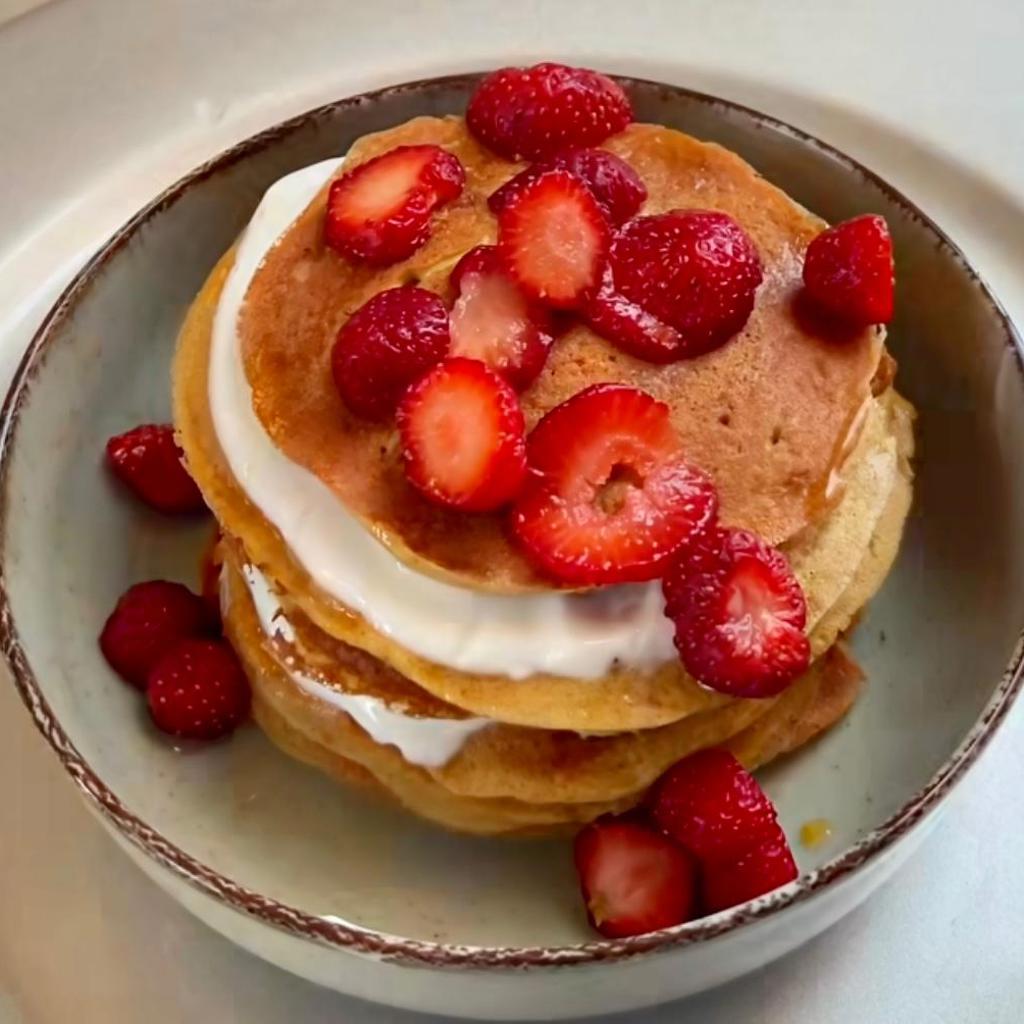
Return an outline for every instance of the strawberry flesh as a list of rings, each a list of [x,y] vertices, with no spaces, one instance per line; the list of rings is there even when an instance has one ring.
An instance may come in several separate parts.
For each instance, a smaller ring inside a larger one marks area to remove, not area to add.
[[[235,653],[224,640],[185,639],[170,648],[156,663],[149,673],[147,687],[147,700],[152,720],[161,731],[180,737],[201,740],[214,740],[231,733],[248,716],[251,700],[249,684]]]
[[[379,292],[350,316],[339,332],[331,353],[332,374],[337,390],[350,410],[364,419],[382,421],[389,419],[408,385],[446,356],[450,345],[448,314],[443,302],[435,293],[413,286],[404,286]]]
[[[618,385],[604,384],[589,387],[545,415],[528,439],[529,476],[513,512],[512,532],[524,552],[539,569],[557,580],[578,585],[598,585],[655,579],[673,554],[713,520],[717,506],[716,491],[707,477],[685,461],[666,406],[644,392]]]
[[[457,198],[464,187],[465,175],[461,164],[454,155],[435,145],[400,146],[360,165],[333,182],[329,189],[324,226],[325,242],[347,259],[375,266],[388,266],[410,257],[429,237],[432,217],[435,210]]]
[[[482,144],[509,160],[541,160],[567,146],[589,147],[598,145],[610,136],[623,130],[633,119],[632,107],[622,88],[609,78],[595,71],[552,63],[541,63],[528,68],[506,67],[487,75],[477,87],[467,106],[466,123],[469,130]]]
[[[686,572],[685,557],[670,571],[686,573],[686,578],[665,587],[671,598],[671,616],[676,626],[675,641],[685,667],[694,678],[711,689],[734,696],[757,698],[775,696],[793,682],[809,666],[810,650],[806,632],[806,603],[801,587],[784,556],[751,532],[733,529],[711,533],[704,548],[695,555],[700,561],[700,571]]]
[[[607,220],[587,187],[565,169],[555,169],[543,172],[522,188],[499,214],[499,252],[506,267],[518,285],[532,298],[551,307],[566,309],[579,307],[598,284],[610,237]]]
[[[183,453],[175,441],[173,427],[169,424],[144,424],[108,440],[106,447],[107,462],[113,474],[147,505],[163,513],[171,515],[204,512],[206,508],[201,492],[183,465]]]
[[[398,409],[397,417],[406,475],[411,485],[433,503],[466,511],[490,511],[510,502],[520,490],[526,472],[524,420],[515,392],[503,378],[477,359],[453,358],[444,361],[409,388]]]
[[[490,195],[487,206],[497,215],[527,185],[545,171],[560,168],[568,171],[588,187],[610,224],[618,226],[636,214],[647,197],[647,191],[639,176],[628,163],[606,150],[594,148],[570,148],[557,153],[549,159],[536,162],[515,176]]]
[[[893,314],[894,298],[894,272],[892,242],[885,219],[877,215],[863,215],[836,225],[824,231],[811,242],[806,252],[803,275],[806,291],[820,308],[844,321],[860,326],[888,323]]]
[[[598,820],[581,831],[574,842],[574,859],[590,923],[607,938],[622,938],[683,924],[694,912],[695,874],[693,861],[688,854],[662,835],[633,821],[613,818]]]
[[[593,328],[628,353],[652,362],[665,363],[711,352],[743,329],[754,307],[755,294],[763,276],[760,258],[750,238],[730,216],[716,211],[688,210],[634,218],[623,226],[612,241],[599,288],[590,297],[584,315]]]
[[[500,374],[518,391],[525,390],[542,370],[553,342],[553,330],[550,315],[544,307],[530,300],[509,276],[495,246],[478,246],[466,253],[453,270],[450,280],[457,296],[449,317],[452,355],[481,360]]]

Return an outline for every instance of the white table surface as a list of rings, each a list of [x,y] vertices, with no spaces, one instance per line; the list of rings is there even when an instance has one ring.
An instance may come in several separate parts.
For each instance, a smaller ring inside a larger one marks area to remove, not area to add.
[[[684,83],[759,107],[817,134],[871,165],[936,217],[979,265],[1019,323],[1024,316],[1024,8],[1020,1],[778,0],[617,0],[613,2],[449,0],[445,2],[292,0],[58,0],[0,27],[0,375],[5,378],[54,291],[92,247],[160,188],[227,144],[294,112],[364,88],[433,73],[553,56]],[[0,1024],[239,1022],[415,1021],[410,1015],[359,1004],[279,972],[207,931],[138,873],[92,821],[8,685],[0,685]],[[710,994],[641,1016],[644,1021],[761,1022],[768,1024],[1021,1022],[1024,1011],[1024,706],[967,781],[922,853],[876,897],[822,938],[776,965]],[[31,3],[0,0],[0,20]]]

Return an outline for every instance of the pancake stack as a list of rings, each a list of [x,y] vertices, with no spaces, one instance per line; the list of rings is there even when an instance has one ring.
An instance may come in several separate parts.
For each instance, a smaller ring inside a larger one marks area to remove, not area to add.
[[[877,326],[836,337],[797,308],[803,252],[825,226],[730,152],[661,126],[634,124],[603,144],[637,171],[648,189],[643,213],[698,207],[728,212],[753,239],[765,269],[753,312],[742,332],[714,352],[666,365],[642,363],[577,322],[558,339],[539,378],[520,397],[527,427],[591,383],[613,382],[644,390],[666,404],[688,457],[715,480],[722,524],[753,530],[785,553],[805,593],[812,663],[807,673],[776,697],[747,700],[713,692],[689,677],[671,647],[671,625],[666,619],[637,657],[574,673],[553,652],[532,672],[497,623],[516,620],[520,609],[548,609],[598,636],[604,618],[662,600],[657,582],[579,593],[538,573],[510,539],[501,514],[459,514],[427,502],[404,478],[394,425],[365,422],[346,409],[332,383],[329,352],[340,327],[368,298],[387,288],[414,282],[452,302],[448,274],[465,251],[495,241],[496,224],[486,198],[523,167],[481,148],[459,118],[421,118],[357,141],[334,177],[400,145],[438,144],[460,159],[467,181],[460,198],[437,213],[430,239],[408,259],[380,269],[348,262],[322,243],[328,177],[265,253],[248,251],[250,233],[222,258],[194,302],[181,332],[174,368],[175,426],[190,469],[220,525],[224,627],[251,678],[255,719],[279,748],[341,780],[380,791],[415,813],[452,829],[483,834],[534,833],[575,825],[636,805],[665,768],[696,749],[722,744],[753,769],[801,746],[844,716],[864,679],[841,640],[883,581],[895,558],[911,499],[912,409],[892,388],[894,367]],[[253,493],[267,460],[241,449],[224,397],[219,358],[233,358],[245,373],[241,395],[275,455],[315,491],[318,511],[306,513],[296,490],[294,516],[279,513],[292,496],[279,493],[273,514]],[[329,557],[319,558],[311,537],[329,534],[333,507],[339,528]],[[360,571],[387,561],[386,591]],[[443,662],[436,655],[446,633],[462,638]],[[446,608],[476,608],[464,621],[445,621]],[[227,301],[243,296],[236,314]]]

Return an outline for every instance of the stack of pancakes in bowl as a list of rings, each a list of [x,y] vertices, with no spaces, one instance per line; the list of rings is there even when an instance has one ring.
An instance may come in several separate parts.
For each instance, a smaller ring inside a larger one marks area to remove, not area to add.
[[[698,357],[658,365],[628,355],[580,321],[566,324],[537,379],[519,396],[527,428],[590,385],[609,382],[640,389],[666,405],[687,457],[715,482],[721,524],[753,531],[785,554],[806,598],[811,667],[778,695],[755,698],[731,696],[702,686],[680,663],[658,580],[579,589],[540,573],[510,537],[505,513],[460,513],[429,502],[404,477],[395,424],[366,421],[344,406],[331,379],[331,345],[350,316],[382,290],[413,283],[453,302],[449,273],[466,251],[494,243],[498,227],[487,198],[524,167],[483,147],[457,117],[422,118],[359,140],[345,158],[298,171],[271,188],[241,239],[209,276],[182,328],[174,370],[175,423],[187,463],[221,527],[221,598],[225,628],[251,680],[255,719],[278,747],[335,777],[383,792],[411,811],[455,830],[480,833],[529,833],[576,825],[636,805],[668,766],[698,749],[724,745],[751,769],[800,746],[840,719],[856,698],[864,677],[841,641],[895,560],[911,497],[912,409],[895,391],[882,328],[840,329],[800,308],[803,253],[825,226],[732,153],[664,127],[634,123],[602,144],[630,165],[647,187],[643,215],[690,207],[724,211],[746,230],[762,260],[763,280],[745,327],[724,345]],[[383,267],[345,259],[323,241],[329,183],[373,158],[410,144],[440,146],[457,157],[466,173],[462,195],[436,213],[429,238],[409,257]]]

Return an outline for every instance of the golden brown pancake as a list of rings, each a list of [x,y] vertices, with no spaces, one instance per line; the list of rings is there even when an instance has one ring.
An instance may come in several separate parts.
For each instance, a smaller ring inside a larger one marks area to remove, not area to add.
[[[590,383],[612,380],[643,389],[668,404],[689,458],[710,474],[718,489],[723,523],[751,528],[774,544],[784,542],[821,518],[829,507],[823,496],[829,476],[853,446],[851,431],[869,393],[882,350],[882,330],[869,329],[839,342],[818,336],[791,308],[800,283],[803,251],[824,225],[727,150],[660,126],[640,124],[608,140],[604,146],[630,163],[648,186],[647,214],[675,208],[712,208],[730,213],[751,235],[766,271],[751,318],[742,332],[714,353],[660,367],[629,357],[582,325],[559,338],[541,376],[521,397],[528,426]],[[346,170],[397,145],[432,142],[457,154],[467,173],[462,197],[437,213],[430,240],[406,261],[381,270],[352,265],[321,243],[326,187],[273,248],[250,284],[240,326],[246,371],[253,389],[255,410],[274,442],[289,458],[313,471],[375,535],[419,571],[432,572],[475,588],[507,592],[556,585],[539,578],[507,536],[502,515],[456,514],[429,503],[407,485],[394,440],[394,428],[360,421],[345,408],[334,387],[328,362],[332,343],[343,321],[376,291],[413,280],[443,292],[449,268],[470,246],[495,240],[496,221],[485,205],[488,194],[520,168],[481,148],[458,118],[420,118],[356,142],[345,164]]]

